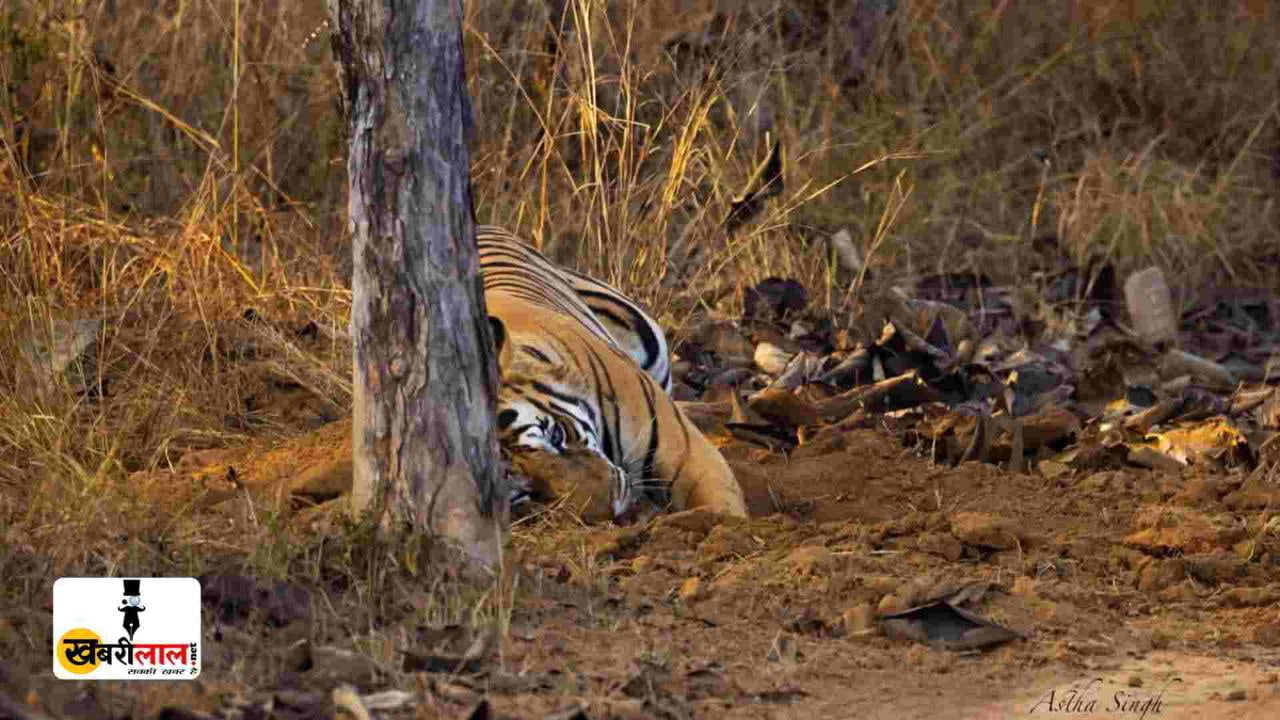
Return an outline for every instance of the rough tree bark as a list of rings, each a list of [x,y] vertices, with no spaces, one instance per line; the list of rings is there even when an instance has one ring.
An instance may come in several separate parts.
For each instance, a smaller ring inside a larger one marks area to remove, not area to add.
[[[353,509],[373,512],[384,527],[407,523],[412,529],[453,538],[472,559],[491,566],[499,549],[502,498],[494,413],[498,375],[485,308],[475,243],[469,164],[470,104],[465,82],[461,0],[329,0],[334,49],[340,63],[349,145],[349,225],[353,239],[354,445]]]

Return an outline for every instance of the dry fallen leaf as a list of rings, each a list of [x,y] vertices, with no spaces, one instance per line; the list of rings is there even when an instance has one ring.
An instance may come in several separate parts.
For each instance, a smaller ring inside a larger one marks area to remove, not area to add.
[[[1184,464],[1190,463],[1201,456],[1212,451],[1231,449],[1246,442],[1242,434],[1230,420],[1224,417],[1217,417],[1208,421],[1194,425],[1175,428],[1164,432],[1148,434],[1147,438],[1155,440],[1157,449],[1162,453]]]
[[[793,428],[818,424],[822,418],[821,411],[811,403],[792,392],[766,388],[748,399],[749,407],[766,420],[776,424]]]

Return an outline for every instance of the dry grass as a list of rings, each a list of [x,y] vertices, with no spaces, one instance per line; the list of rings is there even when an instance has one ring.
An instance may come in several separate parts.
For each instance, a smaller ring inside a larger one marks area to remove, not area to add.
[[[648,303],[676,331],[700,305],[736,302],[735,288],[773,274],[799,276],[835,307],[852,299],[851,280],[837,273],[823,238],[844,227],[869,251],[880,282],[973,266],[1009,281],[1035,262],[1029,239],[1051,231],[1076,260],[1108,256],[1122,269],[1156,261],[1186,289],[1223,281],[1277,285],[1275,190],[1280,178],[1275,43],[1280,11],[1267,2],[1174,4],[1137,0],[954,3],[937,0],[865,2],[863,11],[829,9],[853,3],[619,2],[471,2],[467,36],[476,119],[475,184],[480,219],[513,227],[564,261],[611,280]],[[0,357],[0,511],[0,543],[46,557],[56,570],[198,572],[215,554],[277,576],[339,564],[367,580],[404,561],[319,557],[280,520],[260,517],[230,538],[194,509],[166,518],[122,498],[131,472],[170,465],[185,451],[298,432],[310,421],[261,401],[298,386],[341,413],[348,399],[345,328],[348,306],[342,129],[326,41],[305,42],[322,20],[322,3],[248,3],[237,0],[111,3],[19,0],[0,7]],[[787,155],[786,188],[755,221],[732,237],[722,227],[731,201],[764,153],[770,137],[781,137]],[[75,318],[99,328],[79,373],[44,386],[31,349]]]

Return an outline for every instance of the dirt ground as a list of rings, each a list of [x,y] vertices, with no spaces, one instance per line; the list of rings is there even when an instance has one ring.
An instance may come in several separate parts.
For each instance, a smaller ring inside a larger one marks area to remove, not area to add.
[[[795,449],[789,458],[732,440],[722,446],[745,488],[753,520],[725,521],[695,511],[669,515],[632,527],[585,527],[554,511],[517,525],[507,560],[510,605],[495,626],[500,640],[484,643],[485,621],[431,627],[431,588],[397,583],[384,598],[297,578],[274,583],[231,575],[204,578],[206,643],[203,675],[195,683],[75,684],[52,681],[43,651],[9,656],[0,666],[0,680],[31,707],[58,717],[333,717],[334,689],[350,683],[379,717],[468,717],[484,697],[493,717],[544,718],[580,707],[588,718],[988,718],[1053,717],[1270,718],[1280,713],[1280,545],[1236,478],[1119,471],[1048,479],[975,463],[943,468],[916,457],[882,431],[867,427]],[[987,650],[946,650],[886,632],[880,616],[965,591],[967,609],[1023,636]],[[332,467],[342,428],[336,424],[270,455],[204,457],[237,467],[240,478],[283,477],[282,457],[303,475]],[[48,615],[9,608],[0,624],[6,646],[45,647],[39,628]],[[367,628],[341,618],[360,602],[376,609]],[[312,510],[294,516],[323,532],[324,512]],[[237,523],[234,499],[208,509]],[[194,472],[184,480],[209,491],[211,475]]]

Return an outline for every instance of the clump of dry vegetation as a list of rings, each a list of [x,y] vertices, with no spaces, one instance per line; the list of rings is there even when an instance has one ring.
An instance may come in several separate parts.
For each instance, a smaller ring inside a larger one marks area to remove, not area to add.
[[[475,119],[474,181],[479,219],[513,228],[567,264],[612,281],[649,304],[676,337],[699,309],[741,304],[741,288],[773,275],[798,278],[841,318],[857,315],[856,292],[927,273],[979,269],[1002,283],[1029,278],[1045,263],[1045,246],[1083,268],[1105,260],[1121,271],[1158,262],[1184,299],[1212,282],[1278,287],[1276,188],[1280,187],[1280,89],[1275,80],[1280,10],[1265,0],[1214,3],[1096,0],[961,3],[932,0],[817,2],[511,0],[469,4],[466,28]],[[343,126],[321,3],[21,1],[0,6],[0,358],[0,549],[0,577],[33,571],[109,573],[130,569],[196,574],[221,561],[269,576],[339,572],[364,581],[407,563],[401,555],[329,547],[268,509],[247,504],[237,522],[197,512],[198,502],[161,515],[127,491],[134,473],[170,467],[189,451],[294,435],[346,414],[349,400]],[[724,225],[733,203],[775,139],[785,151],[785,186],[756,217],[732,233]],[[857,279],[841,271],[827,238],[847,229],[867,264]],[[45,585],[4,589],[36,598]]]

